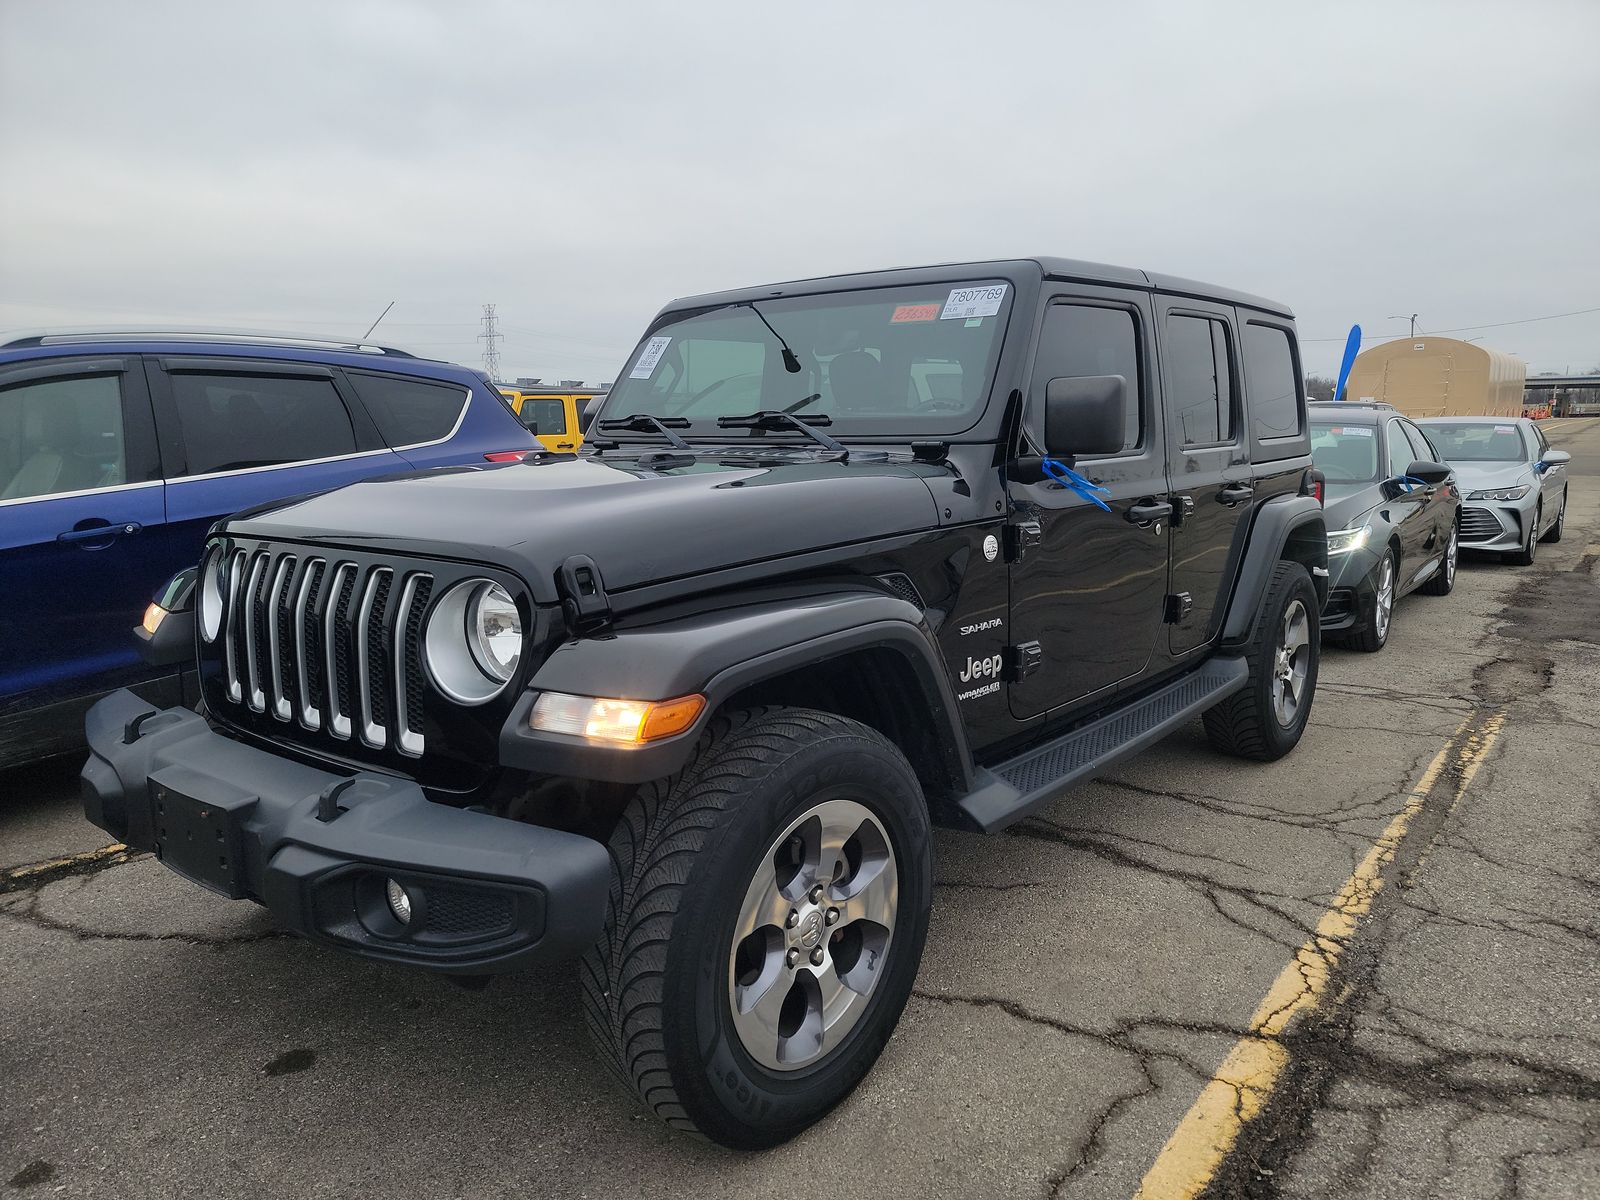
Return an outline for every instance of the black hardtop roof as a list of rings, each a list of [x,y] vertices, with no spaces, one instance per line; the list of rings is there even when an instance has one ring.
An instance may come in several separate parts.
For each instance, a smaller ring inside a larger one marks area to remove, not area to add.
[[[1050,256],[1021,259],[948,263],[799,279],[673,299],[666,309],[700,308],[791,295],[812,294],[846,288],[884,287],[908,284],[958,282],[984,276],[1010,278],[1028,274],[1058,280],[1137,287],[1244,306],[1290,318],[1294,315],[1287,305],[1252,294],[1177,277],[1118,266]]]

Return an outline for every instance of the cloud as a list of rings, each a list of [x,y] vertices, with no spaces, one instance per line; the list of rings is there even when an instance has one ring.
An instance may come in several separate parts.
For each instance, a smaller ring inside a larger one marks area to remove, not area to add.
[[[1600,31],[1596,6],[1165,4],[618,5],[371,3],[58,3],[0,5],[0,325],[168,320],[359,333],[394,298],[383,332],[435,355],[476,361],[480,305],[497,303],[511,372],[610,378],[652,312],[670,297],[752,282],[909,263],[1044,253],[1125,263],[1273,295],[1299,312],[1309,370],[1332,372],[1348,324],[1404,333],[1388,313],[1417,311],[1429,329],[1594,307],[1600,268],[1600,160],[1594,153],[1600,80],[1583,60]],[[1590,317],[1492,332],[1492,342],[1546,367],[1600,363],[1600,320]]]

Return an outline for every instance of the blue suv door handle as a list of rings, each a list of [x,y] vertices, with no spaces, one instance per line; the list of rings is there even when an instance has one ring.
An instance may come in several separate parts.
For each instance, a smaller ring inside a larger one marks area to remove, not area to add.
[[[57,541],[63,543],[74,543],[98,541],[108,542],[125,534],[131,535],[141,531],[142,525],[136,522],[114,523],[66,531],[57,535]]]

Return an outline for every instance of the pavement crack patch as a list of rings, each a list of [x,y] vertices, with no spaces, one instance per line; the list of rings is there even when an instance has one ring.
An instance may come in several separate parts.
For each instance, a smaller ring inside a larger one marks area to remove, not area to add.
[[[95,874],[109,868],[148,856],[143,852],[118,843],[88,852],[0,870],[0,895],[35,890],[57,880],[69,877]]]
[[[215,947],[225,947],[294,937],[289,931],[272,929],[231,935],[215,935],[191,933],[156,933],[109,931],[89,928],[50,916],[40,911],[38,894],[33,894],[26,905],[0,908],[0,919],[7,919],[48,931],[65,934],[81,941],[150,942],[176,942]]]

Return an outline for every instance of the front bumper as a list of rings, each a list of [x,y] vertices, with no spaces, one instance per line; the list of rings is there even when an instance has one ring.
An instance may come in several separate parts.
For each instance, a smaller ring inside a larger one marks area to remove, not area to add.
[[[88,714],[86,725],[91,754],[80,777],[87,819],[130,846],[153,852],[175,872],[225,896],[255,900],[291,931],[362,956],[452,973],[494,974],[577,957],[601,934],[611,873],[606,849],[592,839],[430,802],[413,781],[367,772],[341,777],[228,739],[187,708],[157,711],[125,689],[103,699]],[[412,901],[411,921],[404,925],[392,914],[385,891],[389,879],[401,884]]]
[[[1378,557],[1368,546],[1359,550],[1330,558],[1330,585],[1327,599],[1321,614],[1320,624],[1324,633],[1349,630],[1370,617],[1376,601],[1376,590],[1372,575]]]
[[[1464,502],[1461,511],[1460,548],[1466,550],[1516,551],[1523,546],[1528,525],[1534,518],[1537,501],[1531,494],[1520,501],[1510,502],[1475,501]]]

